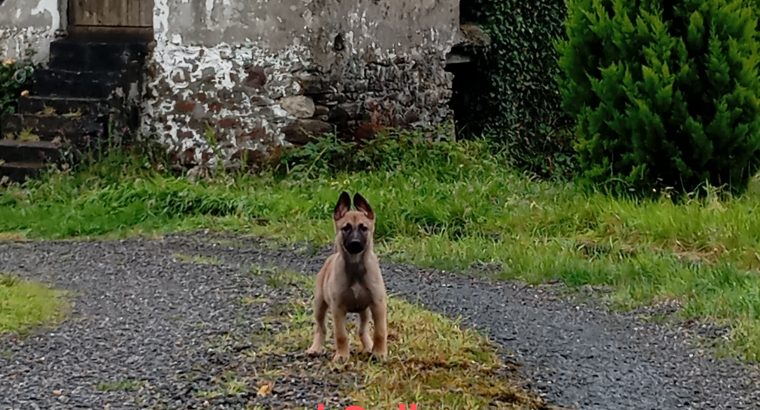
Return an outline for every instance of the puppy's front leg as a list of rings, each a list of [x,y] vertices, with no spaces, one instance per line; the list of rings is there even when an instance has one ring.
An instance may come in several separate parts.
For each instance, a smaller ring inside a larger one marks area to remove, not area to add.
[[[347,312],[337,306],[332,309],[333,316],[334,332],[336,344],[336,352],[333,361],[345,361],[349,356],[349,352],[348,337],[346,327],[346,318]]]
[[[315,317],[313,341],[312,346],[305,352],[309,355],[321,354],[326,332],[325,320],[326,318],[326,313],[328,306],[322,297],[320,292],[318,293],[314,303]]]
[[[362,345],[364,353],[370,353],[372,348],[372,343],[371,339],[369,335],[369,328],[370,310],[369,308],[360,312],[359,315],[360,321],[358,329],[358,334],[360,338]]]
[[[387,305],[385,299],[383,299],[375,303],[370,307],[373,319],[374,326],[373,345],[372,351],[373,355],[378,356],[384,359],[387,355]]]

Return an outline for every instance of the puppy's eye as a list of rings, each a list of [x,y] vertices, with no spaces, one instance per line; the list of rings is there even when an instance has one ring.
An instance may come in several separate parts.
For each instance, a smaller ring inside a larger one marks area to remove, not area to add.
[[[343,232],[347,232],[351,231],[352,228],[350,224],[346,224],[348,225],[345,225],[341,228]]]
[[[365,232],[369,229],[368,228],[366,225],[361,224],[359,227],[360,231]]]

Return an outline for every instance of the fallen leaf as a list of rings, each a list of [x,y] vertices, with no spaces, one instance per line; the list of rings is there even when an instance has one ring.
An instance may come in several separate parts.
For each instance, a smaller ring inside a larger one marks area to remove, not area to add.
[[[271,392],[273,388],[273,382],[269,382],[259,387],[258,394],[260,396],[265,396],[271,393]]]
[[[26,97],[30,94],[29,90],[23,90],[20,95],[22,96],[20,97]]]

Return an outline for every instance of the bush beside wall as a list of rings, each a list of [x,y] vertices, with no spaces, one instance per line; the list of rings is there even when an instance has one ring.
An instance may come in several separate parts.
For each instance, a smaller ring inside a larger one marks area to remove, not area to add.
[[[566,30],[568,39],[560,44],[561,85],[563,106],[576,120],[578,162],[582,170],[582,181],[595,186],[604,186],[612,191],[648,195],[671,189],[676,193],[691,192],[706,183],[715,186],[727,186],[733,193],[741,193],[760,166],[760,80],[756,13],[742,0],[679,0],[665,3],[653,0],[632,2],[608,0],[568,0],[569,13]]]

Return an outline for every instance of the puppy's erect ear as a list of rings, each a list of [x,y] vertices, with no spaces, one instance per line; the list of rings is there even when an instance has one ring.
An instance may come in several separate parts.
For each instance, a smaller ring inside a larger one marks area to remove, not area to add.
[[[347,192],[343,191],[341,194],[335,207],[333,217],[336,221],[342,218],[350,210],[351,204],[351,200],[350,196]]]
[[[370,205],[366,199],[360,194],[356,193],[353,199],[353,203],[356,209],[364,213],[366,217],[370,219],[374,219],[374,213]]]

